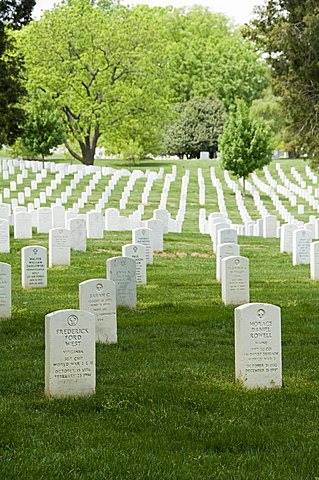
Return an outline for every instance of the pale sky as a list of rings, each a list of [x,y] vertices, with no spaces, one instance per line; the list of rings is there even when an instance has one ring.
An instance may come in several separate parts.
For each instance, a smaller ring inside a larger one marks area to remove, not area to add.
[[[125,0],[125,3],[133,5],[138,3],[147,4],[150,6],[165,6],[172,5],[175,7],[189,7],[195,4],[204,5],[202,6],[210,7],[213,12],[218,12],[223,13],[239,24],[242,24],[250,20],[254,6],[264,4],[266,0]],[[39,18],[41,15],[41,11],[52,8],[53,4],[58,2],[55,0],[37,0],[36,6],[34,10],[34,17]]]

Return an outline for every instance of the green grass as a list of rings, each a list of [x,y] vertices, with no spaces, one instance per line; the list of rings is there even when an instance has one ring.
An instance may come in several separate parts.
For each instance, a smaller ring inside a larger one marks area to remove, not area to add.
[[[215,280],[215,259],[209,237],[198,234],[198,198],[197,167],[202,166],[206,181],[207,213],[216,209],[216,192],[210,182],[209,169],[213,162],[178,162],[177,181],[171,185],[168,204],[174,215],[179,201],[180,183],[185,167],[191,170],[184,233],[165,235],[165,254],[155,254],[154,265],[148,267],[148,285],[138,287],[138,307],[136,311],[118,309],[118,345],[97,345],[97,394],[91,398],[48,400],[44,398],[44,317],[46,313],[65,308],[78,308],[78,285],[81,281],[105,275],[107,258],[121,254],[121,246],[131,240],[130,232],[106,232],[104,240],[88,240],[88,253],[73,252],[71,266],[49,269],[47,290],[22,290],[21,284],[20,249],[29,244],[48,245],[47,236],[35,234],[32,241],[11,240],[11,254],[0,254],[0,260],[12,264],[13,286],[13,314],[11,320],[0,321],[0,453],[0,479],[91,480],[200,480],[204,479],[265,480],[315,480],[319,475],[319,306],[318,283],[309,280],[309,266],[292,267],[291,256],[279,253],[279,240],[240,237],[241,254],[250,258],[251,282],[251,301],[275,303],[282,309],[283,388],[276,390],[245,390],[234,382],[234,350],[233,307],[224,307],[221,302],[221,286]],[[225,200],[232,221],[240,221],[233,194],[225,187]],[[146,209],[146,217],[157,207],[163,182],[158,181],[150,195],[151,206]],[[140,199],[144,184],[139,179],[126,212],[132,211]],[[287,174],[293,164],[302,174],[304,162],[283,161],[283,169]],[[113,206],[117,205],[125,179],[114,193]],[[246,202],[250,215],[255,215],[253,202]],[[152,168],[152,163],[148,163],[137,168]],[[164,162],[166,171],[170,171],[172,165]],[[275,168],[272,164],[269,169],[275,178]],[[305,217],[312,213],[308,205]]]

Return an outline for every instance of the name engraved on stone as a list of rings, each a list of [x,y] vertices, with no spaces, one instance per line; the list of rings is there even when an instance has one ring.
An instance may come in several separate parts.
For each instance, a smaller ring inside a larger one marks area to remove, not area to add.
[[[293,232],[293,265],[304,264],[310,264],[310,244],[312,240],[312,233],[307,230],[297,230]]]
[[[22,270],[22,288],[47,288],[47,249],[44,247],[35,245],[22,248],[21,252]]]
[[[134,229],[132,232],[132,243],[135,244],[140,244],[144,246],[145,247],[146,257],[146,263],[149,264],[153,264],[153,259],[152,238],[152,230],[147,228],[137,228],[139,229]]]
[[[144,245],[138,244],[129,244],[122,246],[122,256],[132,258],[136,263],[136,283],[143,285],[147,283],[146,255],[146,249]]]
[[[221,260],[222,266],[222,300],[225,305],[233,304],[236,305],[244,304],[249,302],[249,262],[248,258],[240,256],[231,256]]]
[[[69,230],[62,228],[54,228],[49,231],[49,267],[65,265],[70,265],[70,258],[71,238],[71,234]]]
[[[249,388],[262,387],[266,388],[277,387],[281,387],[282,383],[282,366],[281,343],[281,309],[275,305],[259,303],[251,303],[235,308],[235,361],[236,379]]]
[[[79,283],[79,289],[80,309],[88,311],[94,314],[96,319],[96,341],[107,343],[117,343],[117,324],[116,301],[116,290],[114,281],[103,279],[92,279]]]
[[[133,259],[125,257],[114,257],[107,260],[106,264],[107,266],[107,278],[115,282],[116,290],[116,302],[117,306],[126,306],[132,308],[136,308],[136,263]]]
[[[95,392],[95,317],[92,313],[81,310],[61,310],[46,315],[45,320],[45,393],[47,397],[85,396],[94,394]]]

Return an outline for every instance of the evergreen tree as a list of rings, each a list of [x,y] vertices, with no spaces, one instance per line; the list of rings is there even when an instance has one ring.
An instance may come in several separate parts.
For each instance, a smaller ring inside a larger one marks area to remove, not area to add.
[[[199,158],[200,151],[209,151],[211,157],[213,157],[218,147],[218,138],[222,131],[225,117],[225,108],[222,102],[213,96],[209,98],[195,98],[182,104],[176,105],[177,120],[168,129],[165,138],[165,153],[172,155],[178,155],[181,159],[185,155],[189,158]]]

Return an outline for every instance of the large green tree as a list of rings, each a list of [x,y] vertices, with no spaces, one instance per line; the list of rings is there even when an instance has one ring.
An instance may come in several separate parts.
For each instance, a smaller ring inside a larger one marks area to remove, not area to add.
[[[35,0],[0,0],[0,99],[0,146],[5,143],[12,144],[21,131],[21,125],[24,120],[23,110],[19,106],[19,102],[25,93],[25,90],[20,81],[20,74],[22,67],[22,58],[16,54],[14,41],[10,31],[21,27],[30,21],[32,10],[35,4]]]
[[[199,6],[195,6],[188,10],[181,9],[171,10],[166,10],[166,17],[163,13],[163,22],[165,20],[170,40],[170,52],[169,59],[171,67],[171,83],[176,103],[184,102],[194,97],[208,97],[212,95],[217,96],[224,103],[227,108],[234,104],[236,98],[243,98],[249,103],[260,96],[267,83],[265,63],[252,43],[244,39],[239,29],[230,22],[224,15],[213,13],[207,8]]]
[[[123,6],[107,4],[101,7],[88,0],[70,0],[65,4],[55,7],[51,12],[46,12],[40,21],[34,22],[25,29],[20,39],[21,48],[25,56],[25,61],[28,74],[28,89],[37,87],[49,94],[63,113],[68,139],[66,146],[73,156],[86,164],[93,164],[95,150],[101,137],[107,148],[118,143],[123,132],[140,131],[137,127],[133,128],[134,122],[142,121],[145,132],[155,124],[159,129],[163,125],[168,109],[168,89],[165,81],[166,57],[163,28],[158,15],[146,7],[127,8]]]
[[[317,0],[305,0],[301,1],[289,0],[269,0],[265,5],[256,10],[256,17],[245,30],[245,34],[255,41],[257,45],[267,53],[267,59],[270,65],[274,83],[275,92],[282,97],[282,107],[286,115],[291,134],[294,138],[294,142],[310,152],[319,153],[319,120],[318,116],[319,106],[319,5]]]
[[[265,122],[254,117],[246,103],[241,99],[236,102],[236,107],[231,113],[225,127],[219,143],[222,159],[223,167],[231,172],[238,177],[243,179],[243,190],[245,194],[245,181],[249,174],[269,163],[272,158],[272,144],[271,131]]]

